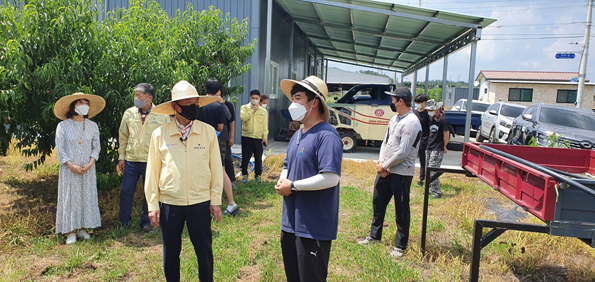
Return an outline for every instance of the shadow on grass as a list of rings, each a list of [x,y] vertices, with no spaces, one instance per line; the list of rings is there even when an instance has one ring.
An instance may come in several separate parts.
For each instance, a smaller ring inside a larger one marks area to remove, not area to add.
[[[4,242],[6,248],[10,249],[21,246],[27,246],[36,238],[42,237],[53,238],[62,241],[62,235],[55,235],[55,222],[58,186],[58,174],[37,178],[32,175],[25,175],[21,179],[14,177],[2,179],[2,184],[8,186],[10,192],[3,195],[7,204],[3,208],[4,212],[0,213],[0,229],[5,231],[0,238],[0,242]],[[144,234],[137,225],[143,196],[141,181],[135,194],[133,213],[133,227],[122,229],[118,218],[120,186],[98,191],[99,205],[101,216],[102,226],[90,232],[94,239],[89,243],[102,244],[113,240],[130,247],[146,247],[161,244],[161,236],[158,227],[150,234]],[[251,216],[250,210],[260,210],[267,209],[272,206],[266,199],[277,195],[273,183],[257,183],[253,181],[248,183],[240,183],[234,191],[235,199],[241,209],[238,218]],[[227,204],[225,198],[223,203]]]
[[[525,282],[560,281],[568,281],[568,271],[567,267],[555,266],[549,265],[545,265],[537,267],[520,264],[520,265],[515,264],[513,265],[509,264],[508,266],[512,269],[514,274],[518,281]],[[579,281],[593,281],[586,277],[585,276],[584,280],[576,280]]]
[[[42,235],[52,235],[54,230],[56,209],[58,175],[51,175],[40,180],[20,179],[11,178],[3,181],[3,183],[10,187],[10,191],[17,195],[9,194],[3,195],[8,198],[9,204],[5,206],[5,213],[0,214],[0,218],[1,228],[14,236],[20,236],[23,234],[30,234],[35,236]]]

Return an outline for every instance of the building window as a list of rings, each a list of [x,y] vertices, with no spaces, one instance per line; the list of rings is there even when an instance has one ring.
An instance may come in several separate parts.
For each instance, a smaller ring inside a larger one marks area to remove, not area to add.
[[[557,92],[557,96],[556,103],[575,103],[577,98],[577,90],[558,90]]]
[[[532,99],[533,89],[509,88],[509,94],[508,101],[533,102],[532,101]]]
[[[279,81],[279,64],[273,61],[271,61],[271,78],[270,76],[271,89],[269,93],[268,92],[270,100],[271,99],[278,99],[278,87],[280,82]]]

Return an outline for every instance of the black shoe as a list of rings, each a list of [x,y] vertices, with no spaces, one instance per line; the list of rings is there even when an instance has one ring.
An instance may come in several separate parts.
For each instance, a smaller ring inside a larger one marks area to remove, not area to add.
[[[154,230],[153,229],[150,225],[146,225],[142,227],[141,226],[142,231],[146,233],[150,233]]]
[[[421,187],[424,186],[424,181],[423,180],[419,180],[417,183],[417,187]]]

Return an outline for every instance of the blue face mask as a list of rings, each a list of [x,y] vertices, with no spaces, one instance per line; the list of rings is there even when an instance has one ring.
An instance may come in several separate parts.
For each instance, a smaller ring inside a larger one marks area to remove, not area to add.
[[[148,97],[147,100],[141,100],[137,98],[135,98],[134,101],[134,105],[138,108],[140,109],[141,108],[145,107],[147,103]]]

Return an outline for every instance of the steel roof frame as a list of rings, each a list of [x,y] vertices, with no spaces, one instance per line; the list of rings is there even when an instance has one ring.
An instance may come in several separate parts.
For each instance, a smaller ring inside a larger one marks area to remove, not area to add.
[[[351,4],[342,3],[324,0],[302,0],[300,1],[316,4],[320,4],[330,6],[362,11],[393,16],[404,18],[437,23],[454,26],[463,27],[472,29],[481,27],[479,24],[469,23],[451,20],[441,19],[433,17],[422,16],[399,12],[391,11],[368,7],[359,6]]]

